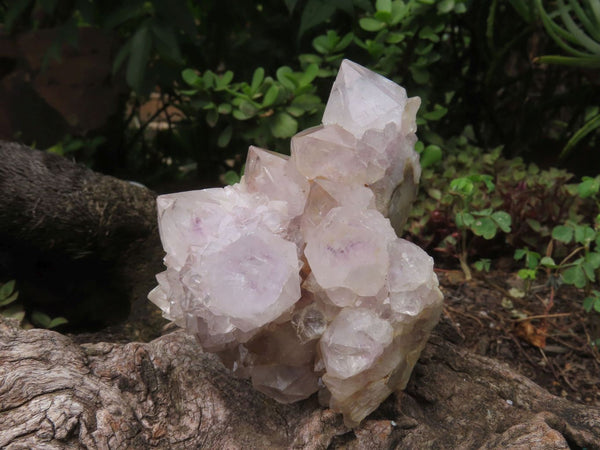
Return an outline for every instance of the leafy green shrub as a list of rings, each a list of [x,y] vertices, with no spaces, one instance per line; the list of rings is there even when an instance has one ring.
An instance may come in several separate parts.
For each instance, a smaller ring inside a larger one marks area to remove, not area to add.
[[[325,105],[317,94],[314,81],[318,74],[318,66],[313,63],[308,65],[301,71],[295,72],[287,66],[279,67],[275,77],[265,76],[265,71],[261,66],[255,70],[250,82],[233,82],[234,76],[232,70],[219,75],[209,70],[201,74],[191,69],[183,70],[182,78],[191,89],[180,90],[180,94],[186,98],[181,107],[189,121],[183,125],[206,135],[210,144],[219,149],[229,148],[229,152],[221,151],[213,158],[235,157],[236,154],[244,154],[249,142],[256,145],[287,152],[287,140],[301,129],[315,125],[319,122]]]
[[[592,287],[597,280],[597,274],[600,268],[600,213],[595,218],[593,223],[586,222],[586,218],[573,213],[570,218],[563,224],[554,226],[551,233],[551,239],[546,248],[546,256],[540,259],[540,254],[526,249],[518,250],[515,254],[515,259],[520,259],[525,256],[526,269],[519,270],[519,276],[525,279],[533,280],[540,269],[553,272],[553,277],[567,284],[585,290],[588,295],[584,302],[584,308],[588,311],[600,308],[600,298]],[[583,198],[590,198],[596,202],[596,213],[600,204],[598,197],[598,193],[600,189],[600,176],[595,178],[585,177],[583,181],[575,186],[574,195]]]
[[[452,203],[454,214],[454,223],[461,233],[460,242],[461,251],[458,256],[461,267],[467,280],[473,278],[468,264],[468,231],[485,239],[493,239],[500,230],[506,233],[511,231],[511,218],[505,211],[497,211],[492,208],[476,209],[476,198],[481,197],[479,185],[483,184],[488,192],[493,192],[495,188],[491,175],[476,174],[458,178],[451,181],[449,193],[458,199]],[[488,266],[488,271],[490,265],[480,261],[480,268]]]

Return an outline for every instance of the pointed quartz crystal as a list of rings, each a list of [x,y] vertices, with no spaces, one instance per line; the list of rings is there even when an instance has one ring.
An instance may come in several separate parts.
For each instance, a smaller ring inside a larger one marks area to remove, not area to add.
[[[309,181],[299,173],[297,169],[289,160],[288,156],[262,149],[258,147],[250,146],[245,167],[245,174],[241,183],[247,186],[248,192],[260,192],[266,195],[272,200],[284,201],[287,205],[290,218],[296,217],[303,212],[309,190]]]
[[[319,399],[344,416],[345,425],[355,427],[396,389],[403,389],[442,309],[442,296],[431,258],[416,245],[399,238],[414,198],[420,176],[419,158],[415,150],[416,114],[421,99],[407,97],[405,89],[357,64],[343,60],[324,113],[322,125],[301,132],[292,138],[290,157],[253,146],[249,147],[245,173],[239,184],[223,188],[163,195],[157,199],[159,230],[165,253],[166,270],[157,275],[158,286],[149,294],[149,299],[162,309],[164,316],[195,335],[205,351],[214,352],[235,376],[250,378],[255,389],[283,403],[298,401],[319,391]]]
[[[370,129],[381,130],[389,123],[394,123],[400,130],[403,126],[406,131],[416,128],[407,117],[416,112],[418,106],[416,98],[410,102],[406,117],[405,113],[408,101],[405,89],[390,80],[363,67],[349,60],[343,60],[328,101],[323,118],[323,125],[335,124],[349,131],[359,140],[365,132]]]

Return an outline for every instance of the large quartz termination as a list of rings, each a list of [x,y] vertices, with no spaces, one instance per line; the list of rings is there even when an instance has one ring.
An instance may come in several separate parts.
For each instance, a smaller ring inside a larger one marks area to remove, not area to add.
[[[291,157],[250,146],[244,178],[235,186],[159,196],[158,201],[159,229],[166,255],[164,260],[167,270],[156,276],[159,284],[148,297],[163,310],[164,316],[196,335],[204,350],[216,353],[236,376],[251,378],[254,388],[284,403],[302,400],[319,391],[319,399],[343,415],[347,426],[356,426],[392,392],[404,388],[430,332],[438,320],[443,301],[431,258],[414,244],[398,238],[416,192],[421,170],[415,150],[415,115],[421,100],[407,97],[404,88],[346,59],[342,64],[323,117],[323,124],[292,137]]]

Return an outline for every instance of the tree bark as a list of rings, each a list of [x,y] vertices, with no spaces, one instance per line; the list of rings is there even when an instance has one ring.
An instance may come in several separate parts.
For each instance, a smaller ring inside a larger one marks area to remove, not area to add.
[[[37,329],[25,331],[0,318],[0,448],[12,449],[29,448],[220,448],[235,449],[264,448],[351,448],[370,449],[393,448],[486,448],[537,449],[600,448],[600,409],[579,405],[551,395],[528,379],[514,373],[505,365],[460,349],[438,337],[433,337],[423,353],[406,391],[390,398],[355,430],[345,429],[341,416],[319,406],[314,397],[292,405],[282,405],[254,390],[247,381],[232,378],[216,358],[203,352],[195,340],[180,330],[146,343],[99,343],[78,345],[70,338],[52,331]]]
[[[214,356],[204,353],[194,338],[180,330],[147,342],[118,343],[114,334],[92,334],[69,337],[52,331],[36,329],[25,330],[0,315],[0,449],[116,448],[297,448],[320,449],[330,448],[367,449],[396,448],[500,448],[523,449],[600,448],[600,409],[577,404],[554,396],[501,363],[458,348],[435,332],[423,353],[406,390],[389,398],[355,430],[346,429],[340,415],[319,406],[315,397],[292,405],[281,405],[254,390],[249,382],[233,378]],[[87,270],[106,270],[101,284],[113,284],[112,291],[99,289],[94,297],[111,305],[110,293],[118,292],[118,302],[133,303],[133,317],[139,320],[128,335],[144,339],[153,332],[140,330],[147,291],[155,284],[153,275],[161,269],[162,252],[156,229],[154,195],[148,190],[95,173],[59,157],[33,151],[14,144],[0,143],[0,240],[2,251],[57,258],[80,275],[95,279],[99,272],[85,275]],[[10,262],[24,264],[14,257]],[[49,287],[41,283],[41,292]]]
[[[65,315],[75,327],[104,326],[126,318],[132,306],[132,315],[138,323],[149,322],[152,327],[140,327],[141,338],[149,336],[158,319],[148,316],[146,295],[155,284],[154,275],[163,270],[162,261],[163,252],[158,234],[154,193],[146,188],[112,177],[99,174],[59,156],[30,149],[19,144],[0,141],[0,276],[17,279],[22,298],[36,303],[32,306],[61,315]]]

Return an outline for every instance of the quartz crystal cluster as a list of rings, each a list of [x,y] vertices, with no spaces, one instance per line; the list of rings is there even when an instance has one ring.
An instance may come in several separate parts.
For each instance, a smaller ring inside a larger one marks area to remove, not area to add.
[[[419,98],[407,98],[404,88],[346,59],[342,64],[324,113],[322,125],[297,134],[291,140],[291,158],[256,147],[249,148],[245,174],[239,185],[166,195],[158,197],[159,231],[166,254],[164,260],[167,270],[157,275],[159,284],[148,297],[163,310],[164,316],[196,335],[204,350],[216,353],[235,375],[250,378],[256,389],[284,403],[305,399],[318,391],[320,401],[343,414],[346,425],[355,426],[395,390],[404,388],[430,332],[438,320],[443,301],[431,258],[419,247],[398,237],[416,192],[420,168],[415,150],[415,115],[420,103]]]

